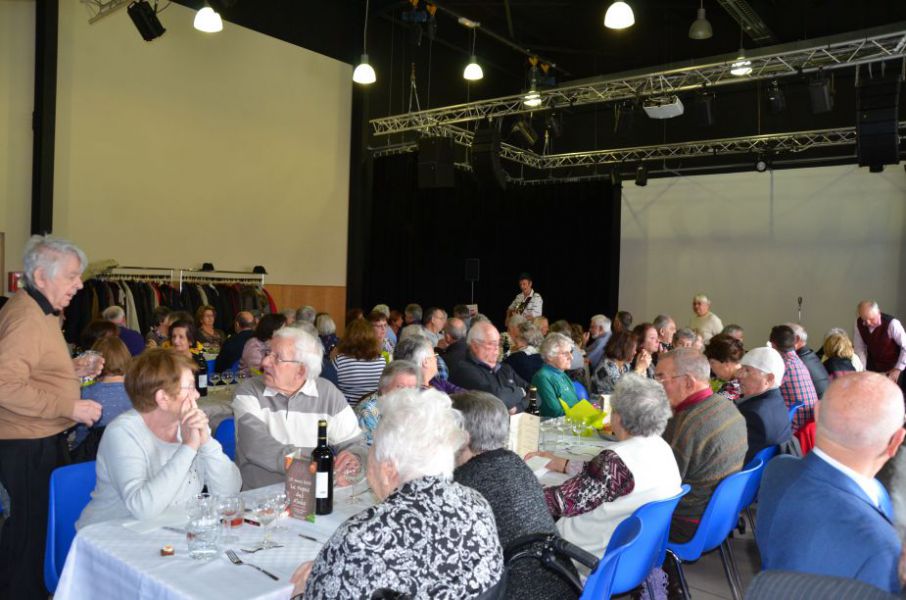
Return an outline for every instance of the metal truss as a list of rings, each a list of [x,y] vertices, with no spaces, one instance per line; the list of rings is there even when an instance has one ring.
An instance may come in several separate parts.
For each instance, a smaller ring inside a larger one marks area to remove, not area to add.
[[[109,15],[128,4],[130,0],[82,0],[82,3],[89,7],[93,15],[89,19],[89,23],[93,24],[104,17]]]
[[[546,170],[684,158],[696,158],[740,154],[797,153],[812,149],[852,145],[856,144],[856,129],[852,127],[827,129],[685,142],[669,144],[557,154],[543,155],[508,144],[501,144],[500,157],[515,163],[538,170]],[[374,158],[417,151],[417,145],[414,141],[390,146],[373,148],[371,154]],[[472,133],[455,126],[433,130],[434,134],[448,133],[458,145],[470,146]],[[906,130],[906,122],[900,122],[899,130]]]
[[[730,75],[730,67],[740,59],[735,55],[723,55],[703,64],[669,67],[665,70],[630,72],[541,91],[541,106],[526,107],[520,94],[379,118],[370,121],[375,135],[386,135],[450,125],[548,109],[669,95],[692,90],[730,85],[759,80],[767,80],[817,71],[857,66],[906,56],[906,23],[901,22],[889,26],[842,35],[760,49],[745,58],[751,62],[752,73],[742,77]]]

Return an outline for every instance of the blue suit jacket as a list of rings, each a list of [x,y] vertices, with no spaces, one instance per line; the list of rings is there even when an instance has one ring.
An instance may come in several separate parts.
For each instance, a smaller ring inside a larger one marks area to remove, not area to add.
[[[738,403],[737,407],[746,421],[748,448],[745,458],[746,464],[760,451],[767,447],[782,444],[790,440],[792,434],[788,412],[779,388],[773,388],[757,396],[752,397]]]
[[[759,492],[756,540],[765,570],[787,570],[857,579],[893,593],[901,591],[896,569],[902,544],[892,524],[892,513],[886,498],[882,501],[886,511],[879,510],[855,482],[811,452],[803,459],[783,455],[771,461],[766,469]]]

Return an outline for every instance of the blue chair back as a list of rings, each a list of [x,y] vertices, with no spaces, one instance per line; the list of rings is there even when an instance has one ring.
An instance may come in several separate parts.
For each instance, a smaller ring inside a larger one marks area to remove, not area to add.
[[[631,516],[619,524],[613,534],[603,557],[598,566],[587,579],[580,600],[609,600],[612,594],[619,593],[613,587],[615,577],[618,567],[628,552],[632,550],[638,542],[644,530],[642,520],[635,516]]]
[[[587,390],[581,382],[573,380],[572,381],[575,392],[579,400],[586,399],[584,400],[589,400],[589,396]]]
[[[759,459],[762,463],[762,467],[756,471],[750,479],[744,491],[740,507],[740,511],[748,508],[755,500],[766,465],[773,457],[777,455],[779,449],[777,445],[764,448],[754,456],[752,460],[745,468],[747,470],[751,467],[753,467]]]
[[[92,461],[68,466],[60,467],[52,472],[50,480],[48,520],[44,566],[45,584],[51,594],[55,592],[68,552],[75,535],[75,523],[90,500],[90,496],[96,484],[96,461]]]
[[[797,402],[791,406],[788,410],[789,421],[792,423],[795,417],[797,410],[803,406],[804,406],[804,402]]]
[[[645,579],[653,567],[661,565],[664,561],[672,514],[680,499],[692,489],[688,484],[683,484],[680,492],[674,496],[663,500],[649,502],[635,510],[631,516],[622,522],[620,526],[633,519],[639,519],[644,527],[636,543],[624,554],[613,584],[613,594],[626,593],[640,585]],[[614,533],[605,552],[605,559],[611,551],[616,539]]]
[[[765,464],[759,458],[754,460],[742,470],[727,477],[719,484],[712,495],[693,538],[684,544],[668,543],[668,548],[684,561],[695,561],[703,554],[720,546],[737,524],[744,492],[751,479],[759,474]]]
[[[215,432],[214,437],[221,445],[225,454],[235,462],[236,446],[235,421],[233,417],[227,417],[218,426]]]

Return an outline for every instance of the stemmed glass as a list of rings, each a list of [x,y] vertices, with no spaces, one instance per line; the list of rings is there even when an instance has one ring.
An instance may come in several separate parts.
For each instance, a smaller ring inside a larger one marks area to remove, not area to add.
[[[258,497],[253,502],[253,510],[256,518],[264,532],[264,536],[258,546],[265,549],[272,548],[278,546],[271,540],[272,530],[271,526],[278,516],[278,508],[273,496]]]
[[[221,373],[221,380],[227,387],[229,390],[229,386],[233,383],[234,379],[234,373],[228,370]]]
[[[237,496],[221,496],[217,498],[217,504],[224,530],[222,540],[226,543],[234,543],[238,541],[238,537],[230,534],[230,531],[241,526],[243,518],[242,511],[242,500]]]
[[[220,374],[216,372],[212,372],[209,377],[209,382],[211,386],[218,386],[221,380],[221,376]]]
[[[272,498],[275,508],[278,512],[273,529],[277,531],[287,531],[287,528],[280,525],[280,520],[285,514],[289,506],[289,499],[286,493],[281,491],[273,494]]]
[[[356,461],[347,461],[341,474],[340,474],[352,491],[347,501],[350,504],[358,502],[359,495],[368,489],[367,483],[359,488],[355,487],[366,478],[367,459],[368,453],[366,447],[360,444],[355,444],[344,450],[355,457]]]

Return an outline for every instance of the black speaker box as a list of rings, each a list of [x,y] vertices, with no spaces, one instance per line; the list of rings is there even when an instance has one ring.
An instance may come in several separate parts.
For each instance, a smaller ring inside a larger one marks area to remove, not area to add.
[[[857,153],[860,166],[875,166],[898,163],[899,159],[898,110],[899,106],[900,79],[896,76],[884,78],[862,80],[858,89],[857,112]]]
[[[134,24],[145,41],[151,41],[162,35],[166,31],[159,20],[153,7],[145,0],[137,0],[127,6],[127,12]]]
[[[813,113],[818,114],[832,112],[834,103],[829,80],[825,79],[817,79],[809,82],[809,91],[811,104]]]
[[[418,187],[424,189],[437,188],[455,188],[455,179],[453,139],[444,137],[430,137],[418,139]]]
[[[506,189],[507,176],[500,163],[500,132],[494,127],[476,129],[471,148],[471,163],[475,177],[480,185],[498,188],[502,190]]]

